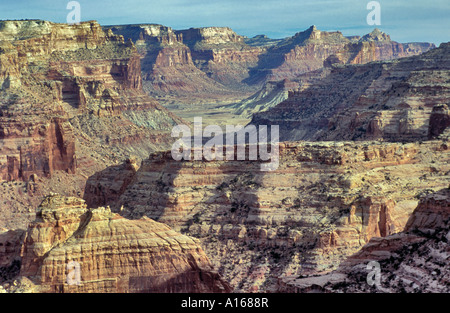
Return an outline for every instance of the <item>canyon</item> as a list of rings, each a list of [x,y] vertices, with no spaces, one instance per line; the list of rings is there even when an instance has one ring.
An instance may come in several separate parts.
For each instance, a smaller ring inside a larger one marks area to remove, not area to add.
[[[335,66],[326,73],[321,73],[322,77],[311,75],[315,80],[307,79],[312,83],[303,90],[292,91],[287,99],[267,111],[254,114],[251,123],[255,125],[281,125],[281,140],[376,140],[408,142],[424,140],[439,136],[445,129],[448,122],[447,104],[449,97],[449,86],[448,81],[450,65],[449,60],[449,43],[442,43],[440,47],[420,55],[388,61],[383,61],[354,66]]]
[[[310,292],[448,292],[448,204],[450,183],[449,44],[399,43],[377,29],[367,35],[346,37],[340,32],[321,31],[314,26],[285,39],[271,39],[265,36],[247,38],[226,27],[208,27],[177,30],[159,24],[105,25],[92,21],[69,25],[37,20],[0,21],[0,238],[0,292],[137,293]],[[200,112],[207,122],[244,121],[253,125],[280,125],[279,166],[275,171],[261,171],[263,161],[213,160],[175,161],[171,155],[172,127],[181,124],[191,126],[190,119]],[[381,287],[366,284],[367,262],[378,261],[382,272]],[[76,263],[80,280],[74,283],[68,265]]]
[[[85,197],[91,207],[110,205],[113,210],[130,219],[136,219],[146,216],[168,225],[177,231],[200,239],[213,264],[236,291],[245,292],[277,291],[278,278],[296,273],[310,275],[330,271],[360,249],[374,237],[384,237],[403,231],[420,198],[430,192],[448,188],[450,171],[448,146],[445,139],[421,143],[342,142],[280,142],[279,169],[269,172],[261,172],[259,162],[243,161],[174,161],[170,152],[155,152],[134,171],[128,164],[108,169],[91,177],[86,186]]]
[[[185,30],[175,30],[166,26],[154,24],[139,24],[137,25],[120,25],[103,27],[134,42],[143,60],[142,70],[145,90],[165,103],[182,102],[191,104],[205,101],[205,97],[210,102],[237,102],[245,96],[253,93],[258,90],[266,83],[271,84],[284,80],[294,80],[301,74],[320,69],[326,65],[335,63],[346,64],[360,64],[378,60],[388,60],[420,54],[435,47],[431,43],[408,43],[402,44],[391,40],[390,36],[376,29],[371,33],[362,37],[356,36],[346,37],[340,32],[330,32],[320,31],[314,26],[291,37],[275,40],[262,36],[248,38],[237,34],[229,27],[215,27],[193,28]],[[298,83],[293,83],[296,88],[300,87]]]

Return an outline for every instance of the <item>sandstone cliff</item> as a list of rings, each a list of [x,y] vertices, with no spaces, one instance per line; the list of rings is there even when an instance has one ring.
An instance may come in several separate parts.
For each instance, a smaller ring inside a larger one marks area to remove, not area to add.
[[[280,143],[280,167],[274,172],[260,172],[260,162],[226,161],[193,161],[175,162],[169,152],[152,154],[138,169],[127,164],[96,174],[87,181],[85,199],[94,206],[111,205],[113,209],[130,218],[146,216],[169,225],[178,231],[199,238],[213,264],[230,284],[239,291],[275,291],[278,277],[295,273],[312,274],[336,268],[340,262],[357,251],[373,237],[387,236],[403,230],[421,194],[448,186],[449,152],[446,142],[437,140],[420,144],[382,143],[377,142],[293,143]]]
[[[143,92],[140,57],[132,41],[125,41],[123,37],[103,30],[97,22],[91,21],[74,25],[60,24],[36,20],[0,21],[0,180],[5,182],[0,198],[3,204],[0,209],[4,217],[0,222],[0,226],[23,227],[29,222],[30,214],[48,192],[59,192],[66,195],[80,196],[87,177],[117,162],[121,162],[131,155],[146,157],[149,152],[170,147],[170,132],[173,125],[184,122]],[[23,219],[12,217],[20,213],[25,215]]]
[[[264,50],[259,47],[250,46],[245,43],[244,37],[237,34],[228,27],[206,27],[204,28],[194,28],[179,31],[183,36],[185,43],[190,47],[195,65],[213,79],[218,82],[234,89],[241,89],[245,87],[242,83],[245,79],[249,78],[249,69],[257,65],[259,57]]]
[[[296,78],[298,75],[336,63],[366,63],[371,61],[393,59],[422,53],[434,47],[432,44],[422,43],[401,44],[390,40],[388,35],[377,30],[363,37],[345,37],[339,32],[322,32],[314,26],[289,38],[273,40],[261,35],[251,39],[239,35],[227,27],[214,27],[192,28],[184,30],[174,30],[167,26],[152,24],[109,26],[104,28],[121,35],[135,43],[143,60],[142,70],[145,89],[152,94],[172,102],[181,99],[187,103],[202,101],[202,98],[222,102],[239,99],[261,87],[265,82]]]
[[[269,125],[273,124],[280,125],[281,140],[366,140],[411,141],[428,139],[430,131],[436,136],[443,131],[446,124],[443,111],[438,119],[436,110],[434,119],[430,119],[434,107],[448,102],[449,94],[448,80],[450,47],[447,43],[422,55],[385,62],[374,62],[364,65],[336,66],[323,78],[313,83],[306,89],[291,93],[288,99],[268,111],[254,115],[252,124]],[[436,128],[435,123],[441,125]],[[438,129],[438,133],[433,133]]]
[[[0,37],[7,46],[3,45],[2,56],[18,55],[9,62],[1,62],[0,78],[4,76],[0,117],[0,139],[6,149],[2,149],[1,175],[4,180],[27,179],[32,174],[48,176],[55,170],[75,171],[76,159],[74,134],[87,130],[77,128],[81,120],[90,120],[91,128],[101,123],[102,116],[110,123],[117,117],[123,117],[121,126],[117,125],[116,130],[107,137],[111,142],[117,138],[110,138],[119,133],[122,126],[128,126],[127,136],[137,135],[148,138],[151,134],[150,130],[163,131],[170,130],[171,126],[180,121],[143,92],[139,57],[132,43],[124,41],[123,37],[102,30],[97,22],[85,22],[78,25],[57,24],[44,21],[5,21],[0,24]],[[96,137],[103,136],[100,131]],[[31,156],[38,159],[30,160]],[[125,141],[123,137],[117,140]],[[11,78],[13,73],[18,74]]]
[[[29,225],[23,245],[20,275],[29,279],[43,292],[131,292],[135,293],[144,292],[229,292],[230,288],[212,269],[210,262],[196,239],[178,234],[165,225],[146,218],[131,221],[112,213],[108,208],[87,209],[84,200],[53,195],[45,199],[38,209],[36,220]],[[69,264],[77,265],[69,268]]]
[[[404,231],[384,238],[374,238],[359,251],[344,261],[337,271],[322,276],[310,277],[288,277],[280,280],[279,292],[381,292],[396,293],[400,292],[417,293],[449,293],[450,272],[447,265],[450,254],[449,242],[450,238],[450,190],[446,188],[423,198],[409,220]],[[374,279],[372,272],[373,268],[368,264],[375,261],[379,263],[379,282],[373,284],[367,277]]]
[[[312,77],[308,72],[330,67],[334,64],[363,64],[374,61],[395,59],[420,54],[434,48],[434,44],[424,43],[408,43],[402,44],[391,40],[390,36],[377,29],[362,37],[345,37],[339,32],[326,32],[318,30],[314,25],[307,30],[299,33],[291,38],[287,38],[268,48],[267,52],[261,55],[258,66],[253,69],[253,74],[249,80],[250,83],[259,83],[273,84],[273,81],[289,80],[290,84],[281,89],[274,95],[270,94],[262,97],[255,95],[235,105],[237,114],[244,112],[248,114],[265,111],[275,106],[282,101],[273,102],[273,99],[285,100],[288,91],[307,89],[314,76],[324,76],[320,72]],[[267,85],[262,88],[267,90]]]
[[[314,83],[330,74],[330,66],[326,66],[317,70],[311,71],[290,79],[284,79],[280,81],[269,81],[265,83],[261,89],[251,96],[237,103],[231,105],[235,114],[247,117],[252,118],[253,114],[266,111],[277,106],[279,104],[288,99],[290,94],[308,89]]]
[[[376,29],[371,33],[361,38],[356,38],[346,37],[340,32],[327,32],[318,30],[315,26],[311,26],[310,28],[291,37],[287,38],[271,47],[261,56],[257,67],[253,69],[254,73],[249,80],[250,83],[262,82],[270,80],[277,80],[293,78],[303,73],[318,69],[324,66],[324,64],[336,63],[347,64],[361,64],[373,61],[394,59],[418,54],[425,52],[434,47],[432,44],[411,44],[411,49],[406,48],[404,45],[391,40],[389,36]]]
[[[183,31],[176,31],[169,27],[153,24],[141,24],[139,25],[107,26],[104,28],[132,40],[135,44],[142,59],[142,71],[144,88],[148,93],[169,101],[184,101],[191,102],[212,101],[217,98],[223,100],[229,97],[234,97],[233,92],[218,81],[214,79],[205,71],[198,67],[198,54],[190,43],[201,38],[204,33],[209,35],[207,41],[210,45],[217,40],[221,42],[226,41],[214,32],[199,31],[198,37]]]

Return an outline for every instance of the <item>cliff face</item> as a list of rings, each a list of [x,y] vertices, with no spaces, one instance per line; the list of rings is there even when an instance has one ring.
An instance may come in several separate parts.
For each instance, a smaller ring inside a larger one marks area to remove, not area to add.
[[[450,273],[447,262],[450,255],[449,241],[450,233],[450,190],[445,188],[422,198],[407,224],[404,231],[384,238],[374,238],[359,251],[342,263],[338,270],[326,275],[315,277],[287,277],[280,280],[279,291],[284,292],[372,292],[395,293],[401,292],[416,293],[449,293]],[[374,261],[379,263],[379,282],[375,284],[368,284],[368,277],[374,279],[371,266],[367,265]]]
[[[298,75],[328,66],[334,63],[356,64],[379,60],[388,60],[422,53],[434,47],[432,44],[421,43],[401,44],[390,40],[389,36],[377,30],[363,37],[347,38],[339,32],[325,32],[318,30],[313,26],[307,30],[285,39],[273,40],[263,37],[248,39],[237,34],[228,27],[216,27],[194,28],[183,30],[174,30],[166,26],[150,24],[142,25],[108,26],[104,28],[132,40],[136,44],[143,60],[142,70],[145,88],[148,92],[169,99],[167,93],[183,97],[183,101],[198,101],[206,97],[224,101],[237,96],[240,97],[261,87],[265,82],[296,78]]]
[[[0,168],[0,177],[5,180],[27,180],[30,175],[49,176],[56,170],[64,170],[70,173],[76,172],[75,134],[80,131],[73,122],[86,117],[93,124],[99,124],[94,120],[103,117],[125,116],[129,126],[136,132],[143,126],[151,130],[167,130],[178,120],[155,101],[143,93],[140,64],[140,59],[132,44],[124,42],[123,37],[103,32],[99,24],[95,22],[87,22],[73,26],[42,21],[8,21],[0,23],[0,36],[2,43],[0,70],[2,100],[0,110],[0,138],[2,145]],[[149,115],[153,115],[155,121],[142,125],[144,120],[149,121]],[[143,129],[144,137],[149,136]]]
[[[156,96],[171,100],[176,96],[178,100],[181,99],[188,101],[193,101],[185,96],[188,95],[197,101],[202,101],[207,98],[232,96],[232,92],[227,88],[210,77],[203,71],[196,67],[197,59],[193,58],[195,51],[186,43],[203,38],[201,34],[208,34],[199,30],[198,37],[189,33],[174,31],[172,28],[161,25],[147,24],[141,25],[109,26],[104,28],[134,41],[142,60],[142,71],[144,82],[144,89],[148,92]],[[224,40],[214,32],[212,32],[207,42],[211,42],[217,40]]]
[[[308,89],[313,84],[330,74],[330,67],[326,66],[317,70],[311,71],[291,79],[284,79],[280,81],[272,81],[266,82],[260,90],[251,96],[239,102],[232,105],[235,114],[242,115],[251,118],[253,114],[267,111],[288,99],[293,92],[299,92]]]
[[[424,140],[428,138],[430,130],[439,128],[441,133],[446,122],[437,122],[437,110],[434,118],[430,120],[434,107],[448,102],[449,92],[448,84],[449,58],[449,44],[444,44],[439,48],[421,55],[388,62],[378,62],[357,66],[336,66],[328,74],[305,89],[290,94],[288,99],[268,111],[254,115],[252,124],[268,125],[272,124],[281,125],[282,140],[376,140],[405,141]]]
[[[144,158],[151,151],[169,147],[171,141],[170,132],[174,124],[183,123],[181,119],[171,113],[143,91],[140,57],[133,43],[109,31],[103,31],[98,22],[84,22],[77,25],[58,24],[44,21],[1,21],[0,29],[0,179],[3,183],[0,198],[3,204],[0,209],[3,218],[0,222],[1,227],[26,227],[31,213],[48,192],[59,192],[66,195],[81,196],[85,180],[94,173],[116,162],[121,162],[132,155]],[[19,211],[23,219],[13,218]]]
[[[270,80],[292,79],[301,74],[321,68],[325,65],[336,63],[345,64],[364,64],[372,61],[387,60],[419,54],[425,52],[434,47],[432,44],[417,44],[405,47],[403,44],[391,41],[389,36],[376,29],[371,33],[361,38],[357,37],[351,38],[343,36],[341,32],[327,32],[318,30],[314,25],[307,30],[296,34],[292,37],[288,38],[267,49],[265,53],[261,55],[258,65],[254,70],[254,74],[249,80],[250,83],[263,82]]]
[[[253,47],[246,44],[243,36],[238,35],[234,31],[227,27],[207,27],[205,28],[194,28],[179,31],[183,36],[184,42],[190,47],[195,65],[213,79],[218,82],[228,87],[238,89],[243,87],[242,81],[249,77],[249,69],[257,65],[260,54],[265,50],[259,47]]]
[[[55,118],[48,120],[34,121],[25,119],[17,120],[14,118],[3,118],[0,118],[0,140],[2,144],[2,152],[0,156],[0,179],[9,181],[16,180],[28,180],[32,175],[36,174],[43,177],[47,177],[51,176],[53,172],[58,170],[65,171],[71,174],[75,173],[76,169],[75,141],[71,126],[66,119]]]
[[[175,162],[169,152],[152,154],[139,168],[123,165],[95,175],[88,180],[84,198],[94,206],[111,205],[117,212],[123,205],[122,215],[132,218],[146,216],[169,225],[176,230],[200,239],[214,265],[231,285],[241,291],[275,291],[278,277],[295,273],[310,274],[333,269],[348,256],[356,252],[373,237],[383,237],[403,230],[412,211],[416,208],[420,194],[429,189],[438,190],[448,185],[449,151],[444,141],[434,141],[421,144],[335,142],[337,143],[280,143],[280,167],[274,172],[261,172],[259,162],[228,161],[196,162]]]
[[[283,40],[269,47],[265,53],[261,54],[258,66],[252,69],[248,83],[262,83],[269,85],[275,81],[279,83],[283,80],[288,80],[290,84],[274,93],[259,97],[261,91],[249,98],[235,105],[237,115],[243,112],[248,115],[270,109],[288,98],[283,95],[290,91],[307,89],[312,81],[319,77],[323,77],[323,73],[328,71],[335,64],[363,64],[375,61],[389,60],[421,54],[436,47],[432,44],[424,43],[410,43],[402,44],[391,40],[390,36],[376,29],[371,33],[361,37],[345,37],[339,32],[323,32],[313,26],[307,30],[299,33],[294,36]],[[263,86],[263,90],[269,87]]]
[[[51,196],[46,198],[38,209],[36,220],[29,225],[22,250],[22,263],[20,275],[28,278],[44,292],[154,292],[229,292],[230,288],[212,269],[211,265],[196,239],[181,235],[173,231],[169,227],[146,218],[131,221],[112,213],[107,207],[88,210],[82,199]],[[69,268],[69,264],[75,264],[78,266]]]
[[[363,37],[345,37],[339,32],[323,32],[313,27],[292,37],[280,41],[268,48],[267,53],[261,55],[259,64],[248,82],[265,82],[261,90],[252,96],[234,105],[236,114],[242,114],[249,116],[254,113],[266,111],[287,99],[288,92],[299,92],[307,89],[320,78],[324,77],[329,74],[333,64],[363,64],[375,61],[396,59],[420,54],[436,47],[432,44],[426,43],[408,43],[402,44],[391,40],[390,36],[376,29]],[[278,84],[278,88],[270,93],[263,93],[274,84]]]

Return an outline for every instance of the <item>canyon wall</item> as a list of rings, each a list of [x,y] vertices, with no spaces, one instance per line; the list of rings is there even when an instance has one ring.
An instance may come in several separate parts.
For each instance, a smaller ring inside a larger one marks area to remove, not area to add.
[[[104,28],[134,41],[142,60],[142,70],[144,89],[152,95],[173,101],[202,101],[233,96],[232,90],[213,79],[204,71],[197,67],[200,56],[189,43],[195,40],[201,40],[204,31],[198,30],[197,36],[188,32],[176,31],[169,27],[153,24],[144,24],[140,25],[108,26]],[[211,43],[215,40],[223,41],[214,31],[207,42]],[[192,99],[186,98],[188,94]]]
[[[422,53],[434,48],[434,44],[420,43],[402,44],[391,40],[390,36],[377,29],[362,37],[345,37],[340,31],[332,32],[320,31],[313,25],[308,29],[285,39],[270,47],[261,56],[257,67],[253,69],[254,75],[249,79],[249,83],[265,82],[274,80],[291,79],[304,73],[319,69],[326,65],[337,63],[342,64],[362,64],[374,61],[395,59]]]
[[[23,118],[19,120],[1,117],[0,120],[0,140],[1,144],[0,167],[0,180],[28,180],[34,174],[44,177],[51,176],[54,171],[60,170],[72,174],[76,171],[75,140],[71,127],[67,120],[63,118],[55,118],[48,120],[39,121]]]
[[[273,84],[273,81],[279,82],[283,80],[290,82],[280,89],[276,93],[255,97],[255,95],[235,105],[237,115],[243,112],[247,115],[267,110],[286,100],[288,91],[297,91],[307,89],[311,83],[319,77],[324,77],[322,72],[336,64],[363,64],[375,61],[390,60],[421,54],[436,47],[429,43],[409,43],[403,44],[391,40],[390,36],[377,29],[361,38],[357,36],[351,37],[346,37],[340,32],[327,32],[318,30],[314,25],[307,30],[298,33],[292,37],[287,38],[268,48],[267,52],[261,55],[258,65],[253,71],[248,83],[256,83]]]
[[[110,31],[104,32],[97,22],[84,22],[77,25],[58,24],[44,21],[2,21],[0,25],[0,36],[2,43],[0,70],[2,100],[0,108],[0,139],[2,146],[0,166],[0,177],[4,180],[27,180],[30,175],[48,176],[56,170],[63,170],[73,174],[77,168],[75,143],[84,141],[87,146],[96,141],[100,144],[110,144],[126,150],[126,142],[135,148],[144,147],[136,153],[144,156],[152,149],[147,146],[169,142],[169,135],[164,139],[162,133],[170,131],[172,126],[182,121],[172,114],[143,92],[142,85],[140,58],[132,42],[126,42],[122,36],[115,35]],[[159,137],[158,142],[152,142],[153,137]],[[90,133],[89,139],[82,133]],[[104,124],[114,126],[107,128]]]
[[[240,89],[244,88],[242,82],[249,77],[249,69],[256,66],[260,55],[264,52],[264,48],[250,46],[245,43],[245,38],[237,34],[228,27],[206,27],[204,28],[194,28],[179,31],[183,36],[184,42],[190,47],[195,65],[213,79],[218,82],[228,87],[235,89]]]
[[[309,87],[290,93],[288,99],[266,112],[253,115],[252,125],[280,125],[281,140],[371,140],[408,141],[427,140],[431,131],[435,137],[444,131],[446,123],[444,109],[438,119],[436,109],[449,101],[449,87],[447,82],[449,73],[449,45],[444,43],[440,47],[418,56],[409,57],[387,62],[373,62],[365,65],[335,66],[325,76],[315,80]],[[437,124],[441,125],[437,134],[435,130]],[[435,118],[431,119],[434,110]]]
[[[376,29],[371,33],[363,37],[345,37],[339,32],[323,32],[313,26],[288,38],[273,40],[266,37],[248,38],[239,35],[227,27],[210,27],[176,30],[162,25],[150,24],[108,26],[104,28],[134,41],[143,59],[142,69],[145,89],[149,92],[166,100],[174,101],[173,96],[181,97],[186,102],[200,101],[205,97],[219,101],[231,101],[261,88],[264,83],[286,79],[293,80],[299,75],[335,63],[348,64],[365,63],[378,60],[388,60],[422,53],[434,47],[433,43],[415,43],[401,44],[391,40],[389,36]]]
[[[0,227],[25,227],[32,218],[32,213],[48,192],[58,192],[65,195],[81,196],[87,177],[113,164],[122,162],[132,156],[147,157],[150,151],[169,148],[172,140],[170,132],[174,124],[186,123],[163,107],[143,90],[140,55],[132,42],[103,29],[97,22],[92,21],[71,25],[36,20],[0,21],[0,179],[2,187],[0,212],[4,218],[0,220]]]
[[[384,237],[403,230],[421,195],[432,190],[438,190],[448,185],[449,151],[445,141],[436,140],[420,144],[365,142],[324,142],[314,143],[292,142],[280,143],[280,164],[277,170],[269,172],[260,171],[261,162],[241,161],[174,161],[170,152],[154,153],[140,165],[132,166],[132,162],[106,170],[91,177],[86,185],[85,199],[92,206],[111,205],[112,209],[129,218],[136,219],[146,216],[169,225],[177,231],[199,238],[213,264],[237,291],[276,291],[278,278],[296,273],[306,275],[335,269],[339,263],[357,251],[373,237]]]
[[[350,257],[340,265],[338,270],[321,276],[311,277],[286,277],[279,280],[279,292],[348,292],[411,293],[449,293],[450,272],[447,265],[450,254],[449,242],[450,238],[450,189],[446,188],[430,194],[422,198],[408,221],[404,231],[384,238],[373,238],[359,251]],[[374,270],[378,270],[378,278],[374,275]],[[377,263],[378,267],[372,265]]]

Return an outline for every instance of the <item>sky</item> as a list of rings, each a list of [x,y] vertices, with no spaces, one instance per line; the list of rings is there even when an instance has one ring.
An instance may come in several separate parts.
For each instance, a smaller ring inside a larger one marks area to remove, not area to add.
[[[315,24],[320,31],[341,31],[345,36],[367,34],[376,27],[390,35],[392,40],[400,42],[431,42],[437,44],[450,41],[450,0],[378,0],[380,7],[380,26],[367,25],[367,16],[372,10],[367,9],[368,0],[157,0],[78,0],[81,8],[81,21],[96,20],[103,25],[150,23],[160,24],[177,29],[186,29],[191,27],[228,26],[241,35],[252,37],[261,33],[273,38],[283,38],[304,30]],[[0,0],[0,20],[11,19],[41,19],[64,24],[70,11],[66,7],[70,0]]]

